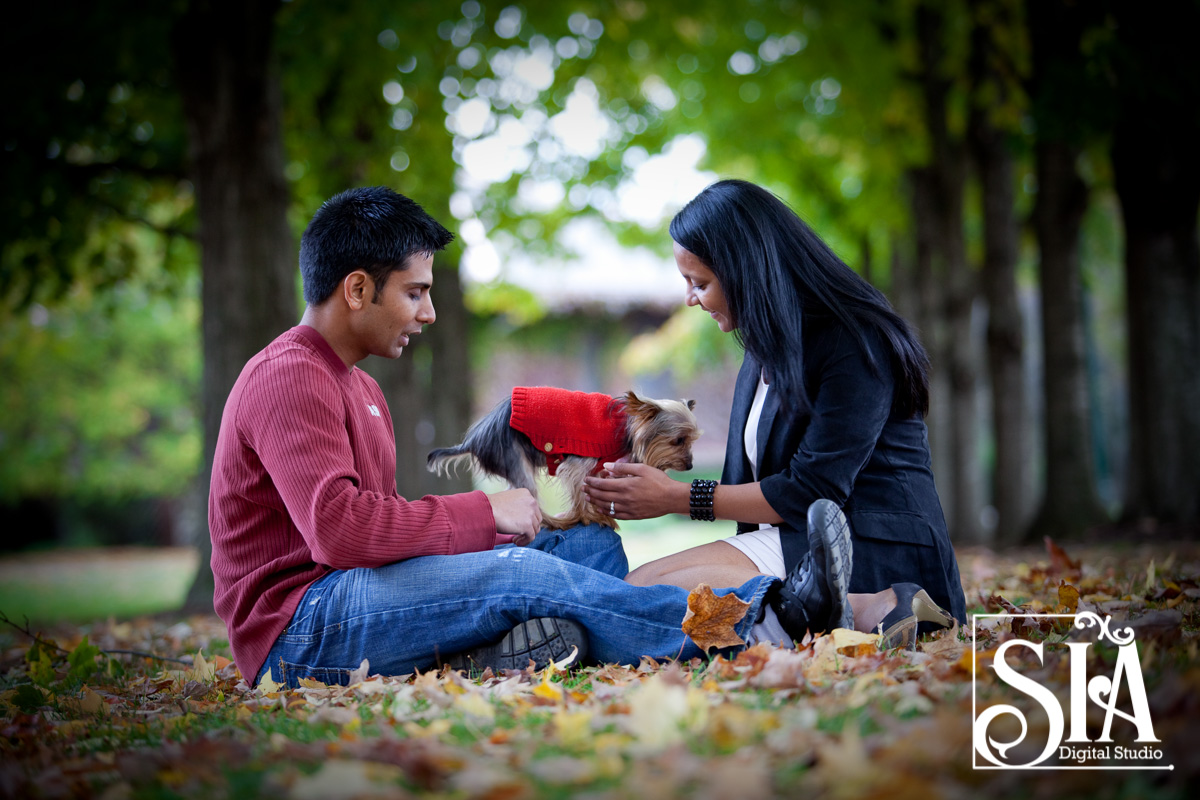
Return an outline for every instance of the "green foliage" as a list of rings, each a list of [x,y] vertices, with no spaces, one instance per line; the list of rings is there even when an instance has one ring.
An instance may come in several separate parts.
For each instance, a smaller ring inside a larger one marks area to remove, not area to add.
[[[85,634],[80,643],[68,655],[67,659],[69,666],[68,679],[72,681],[81,682],[85,681],[99,669],[96,660],[101,653],[100,649],[90,644]]]
[[[454,7],[436,3],[390,3],[379,0],[359,0],[335,5],[304,3],[285,4],[278,19],[276,45],[282,64],[286,143],[298,229],[325,198],[352,185],[385,184],[415,198],[438,219],[447,217],[456,166],[451,158],[451,136],[446,127],[439,82],[454,70],[455,48],[435,33],[440,23],[455,15]],[[399,86],[404,97],[391,103],[383,92],[389,82]]]
[[[11,316],[0,329],[0,370],[7,378],[0,390],[0,403],[7,411],[0,419],[0,500],[11,501],[23,496],[69,496],[99,499],[179,494],[200,464],[198,309],[195,281],[182,285],[176,298],[166,297],[151,287],[157,276],[100,292],[80,287],[52,309],[35,304],[29,311]]]
[[[345,3],[282,3],[273,42],[284,100],[285,175],[293,197],[289,220],[297,233],[323,199],[351,185],[386,184],[414,197],[466,239],[484,232],[504,251],[550,257],[560,254],[556,234],[580,217],[600,220],[625,243],[667,248],[666,231],[622,218],[616,201],[637,166],[685,135],[704,139],[703,170],[762,182],[790,203],[853,267],[870,259],[873,281],[887,288],[893,251],[907,254],[911,236],[905,175],[930,157],[931,139],[921,76],[941,82],[947,92],[942,114],[953,137],[961,139],[970,111],[982,109],[1024,159],[1037,135],[1092,140],[1112,122],[1105,77],[1128,57],[1104,4],[1091,4],[1079,63],[1051,65],[1033,99],[1026,96],[1032,65],[1031,32],[1055,4],[996,0],[838,0],[674,3],[538,0],[509,4],[351,0]],[[7,380],[0,390],[0,501],[29,497],[121,498],[176,494],[201,463],[197,408],[200,339],[194,281],[195,197],[184,176],[187,136],[173,69],[172,35],[186,3],[143,7],[128,0],[105,0],[74,10],[68,26],[54,6],[26,9],[1,31],[7,110],[0,127],[0,368]],[[621,363],[632,372],[671,369],[685,376],[737,356],[736,343],[696,316],[679,316],[656,334],[635,340]],[[469,287],[466,301],[488,343],[522,328],[551,324],[534,294],[502,284]],[[594,97],[604,130],[596,153],[570,152],[554,130],[561,113],[582,96]],[[482,184],[464,170],[468,148],[503,135],[516,136],[524,162]],[[977,31],[988,32],[987,79],[978,81],[970,67]],[[941,22],[936,54],[923,50],[918,24],[930,14]],[[454,116],[466,103],[482,109],[481,123],[471,131]],[[558,202],[531,202],[538,186],[558,187]],[[519,61],[546,72],[532,82],[514,67]],[[1108,208],[1097,223],[1107,236],[1118,229]],[[970,195],[967,225],[977,235],[976,195]],[[1170,91],[1170,80],[1135,84]],[[1018,200],[1028,205],[1036,190],[1028,184]],[[1105,300],[1105,316],[1122,309]]]
[[[190,225],[191,189],[182,181],[185,137],[178,99],[171,88],[170,33],[175,7],[166,3],[149,8],[123,0],[108,0],[72,9],[69,24],[56,6],[30,6],[17,13],[2,27],[0,84],[7,103],[0,129],[0,308],[52,302],[83,278],[93,286],[117,286],[134,266],[121,245],[130,223],[153,226],[175,237]]]
[[[15,689],[14,694],[9,698],[9,702],[24,713],[31,713],[38,708],[45,704],[45,696],[39,689],[32,685],[28,684],[23,684]]]
[[[69,25],[56,7],[26,7],[3,27],[3,83],[8,104],[0,130],[0,373],[5,376],[0,396],[0,503],[27,497],[117,502],[125,498],[177,494],[198,468],[200,444],[196,394],[199,370],[198,319],[195,285],[196,252],[188,243],[194,219],[192,187],[184,178],[185,132],[178,96],[173,87],[170,41],[177,6],[169,4],[148,9],[122,0],[108,0],[72,10]]]
[[[109,659],[99,648],[89,643],[88,638],[85,634],[77,646],[69,651],[57,650],[41,639],[35,638],[25,656],[28,676],[35,685],[48,689],[57,686],[78,687],[102,669],[110,677],[123,675],[123,669],[112,670],[108,667]],[[32,695],[27,692],[27,697],[20,702],[33,701]],[[65,670],[59,674],[65,653]],[[45,704],[45,699],[39,694],[39,705]]]
[[[35,640],[26,654],[26,660],[29,677],[38,686],[48,687],[55,680],[54,659],[53,654],[40,640]]]
[[[503,316],[507,323],[517,327],[522,327],[542,320],[546,315],[546,309],[540,300],[531,292],[506,281],[472,286],[467,293],[466,302],[468,309],[474,314],[481,317]]]
[[[635,337],[622,354],[620,361],[622,368],[634,375],[671,371],[679,379],[688,379],[707,370],[727,366],[740,357],[740,350],[734,338],[720,332],[707,316],[692,308],[682,306],[656,331]]]

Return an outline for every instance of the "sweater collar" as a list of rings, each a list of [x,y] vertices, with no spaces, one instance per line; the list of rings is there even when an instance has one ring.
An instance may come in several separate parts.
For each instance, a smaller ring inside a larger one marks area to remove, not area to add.
[[[348,377],[355,371],[353,366],[348,368],[324,337],[315,329],[306,325],[297,325],[291,330],[310,343],[317,352],[328,364],[336,376]]]

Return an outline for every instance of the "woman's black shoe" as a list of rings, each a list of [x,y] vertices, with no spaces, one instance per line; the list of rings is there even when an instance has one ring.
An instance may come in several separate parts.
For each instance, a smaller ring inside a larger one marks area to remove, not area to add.
[[[917,584],[909,583],[892,584],[897,600],[897,605],[881,622],[879,628],[882,638],[879,648],[884,650],[902,647],[911,650],[915,650],[920,623],[929,623],[934,626],[949,627],[955,623],[954,617],[935,603],[925,590]]]
[[[853,629],[854,619],[848,596],[852,565],[852,546],[848,524],[840,509],[832,501],[821,499],[810,505],[808,512],[808,534],[809,552],[768,597],[785,631],[795,640],[801,640],[807,634],[841,628]]]

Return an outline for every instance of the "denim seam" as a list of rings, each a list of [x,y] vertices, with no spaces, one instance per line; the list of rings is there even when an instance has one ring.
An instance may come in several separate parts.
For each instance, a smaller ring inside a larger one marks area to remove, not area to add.
[[[411,606],[404,609],[394,609],[386,611],[376,611],[347,618],[336,623],[329,624],[317,631],[310,634],[290,634],[294,636],[304,636],[308,638],[315,638],[323,636],[328,632],[344,625],[357,624],[362,621],[396,612],[402,613],[415,610],[430,611],[442,606],[456,605],[456,603],[447,602],[430,605]],[[647,622],[653,626],[682,631],[680,627],[641,619],[605,609],[588,606],[568,601],[555,601],[556,604],[576,609],[606,614],[617,620],[640,622]],[[507,597],[527,602],[546,599],[541,596],[506,594]],[[494,596],[491,602],[496,602]]]

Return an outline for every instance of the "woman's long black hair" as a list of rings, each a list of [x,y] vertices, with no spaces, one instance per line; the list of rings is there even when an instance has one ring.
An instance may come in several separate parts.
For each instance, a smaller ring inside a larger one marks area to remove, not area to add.
[[[791,401],[806,407],[809,401],[803,383],[802,319],[809,314],[834,316],[857,337],[878,375],[879,368],[866,341],[865,329],[874,328],[891,349],[890,364],[895,383],[892,413],[902,418],[927,413],[929,400],[928,357],[914,330],[893,309],[884,295],[852,270],[778,197],[757,185],[742,180],[723,180],[704,189],[673,218],[669,232],[674,241],[697,256],[717,276],[742,347],[764,367],[772,383]]]

